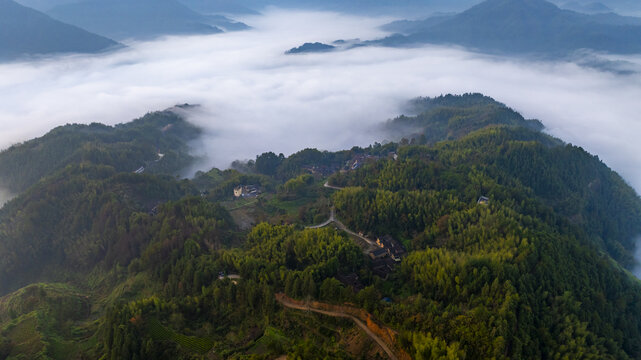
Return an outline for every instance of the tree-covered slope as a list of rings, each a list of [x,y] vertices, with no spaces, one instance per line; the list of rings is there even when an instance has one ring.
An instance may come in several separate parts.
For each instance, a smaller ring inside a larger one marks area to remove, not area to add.
[[[375,358],[386,354],[350,320],[281,307],[282,294],[319,308],[330,307],[352,314],[388,343],[399,358],[531,359],[545,358],[638,359],[641,355],[641,282],[625,270],[633,265],[634,237],[641,232],[641,200],[627,184],[595,156],[540,132],[540,123],[526,120],[504,105],[480,94],[415,99],[412,114],[385,124],[413,140],[335,152],[306,149],[287,157],[268,152],[234,170],[201,172],[191,181],[154,174],[136,174],[99,163],[72,163],[41,180],[0,210],[0,285],[5,296],[0,299],[0,354],[31,356],[36,353],[51,358],[168,359],[245,358],[342,359]],[[371,260],[372,247],[362,239],[335,228],[304,229],[308,212],[319,223],[330,217],[332,206],[341,224],[372,239],[390,234],[404,244],[408,253],[399,261]],[[263,192],[256,198],[231,200],[234,186],[256,184]],[[252,215],[252,209],[263,221],[242,232],[234,223],[238,212]],[[414,135],[436,133],[423,145]],[[73,303],[83,312],[63,317]],[[483,195],[488,202],[476,202]]]
[[[428,190],[443,191],[457,188],[464,192],[466,201],[472,201],[482,196],[492,195],[493,185],[500,185],[501,197],[507,200],[512,192],[522,194],[512,201],[536,200],[550,207],[554,214],[585,232],[588,238],[630,270],[634,264],[633,256],[636,238],[641,232],[641,200],[634,190],[619,176],[594,156],[577,147],[568,145],[539,131],[542,127],[540,121],[523,119],[521,115],[490,98],[475,93],[461,96],[445,96],[434,98],[420,98],[412,101],[412,109],[420,114],[415,116],[401,116],[387,123],[387,127],[399,134],[414,139],[415,143],[437,143],[430,147],[404,148],[399,162],[370,164],[367,168],[335,176],[336,183],[346,185],[366,185],[381,191],[420,191],[427,196]],[[423,223],[417,217],[414,223],[400,224],[394,213],[387,213],[389,221],[383,221],[375,216],[362,216],[370,225],[362,227],[396,228],[400,235],[407,237],[423,231]],[[391,210],[401,205],[381,199],[381,205]],[[358,175],[366,171],[375,171],[365,178]]]
[[[42,137],[12,146],[0,152],[0,185],[15,193],[23,191],[43,177],[63,168],[70,164],[89,163],[113,166],[116,171],[133,172],[141,167],[145,167],[145,172],[173,174],[188,166],[192,160],[187,143],[200,135],[200,130],[188,123],[175,112],[168,110],[148,114],[141,118],[129,123],[117,125],[113,127],[95,123],[88,125],[73,124],[57,127]]]
[[[131,227],[153,215],[156,207],[170,200],[176,200],[186,195],[197,193],[189,184],[183,184],[168,176],[164,177],[120,172],[116,172],[112,166],[82,164],[68,166],[45,179],[5,205],[0,212],[0,293],[37,281],[66,281],[81,277],[102,262],[107,268],[117,263],[126,264],[139,253],[141,246],[148,240],[142,233],[130,234]]]
[[[21,5],[11,0],[0,0],[0,60],[7,60],[34,55],[39,55],[65,53],[95,53],[119,46],[116,42],[106,38],[89,32],[77,27],[63,23],[33,9]]]
[[[528,128],[534,130],[543,130],[543,125],[537,120],[527,120],[517,112],[489,97],[478,94],[466,94],[464,95],[448,95],[431,98],[418,98],[410,101],[408,108],[409,112],[416,114],[412,116],[401,116],[389,121],[386,125],[387,132],[396,137],[414,138],[416,141],[433,143],[437,141],[458,139],[474,131],[490,126],[508,125]]]
[[[628,267],[633,266],[634,239],[641,228],[639,221],[640,201],[634,191],[596,158],[577,147],[560,145],[550,146],[548,137],[523,128],[493,127],[474,132],[459,140],[443,142],[431,147],[410,146],[399,149],[398,160],[384,160],[333,178],[332,185],[349,186],[333,195],[337,216],[353,230],[377,235],[390,233],[401,239],[413,250],[402,263],[400,272],[393,277],[386,294],[393,293],[399,301],[381,308],[381,317],[407,331],[405,339],[416,355],[429,354],[441,342],[444,348],[461,349],[471,358],[530,358],[577,357],[581,353],[598,358],[636,358],[640,356],[641,324],[638,320],[641,283],[610,258]],[[489,205],[477,204],[479,196],[489,197]]]

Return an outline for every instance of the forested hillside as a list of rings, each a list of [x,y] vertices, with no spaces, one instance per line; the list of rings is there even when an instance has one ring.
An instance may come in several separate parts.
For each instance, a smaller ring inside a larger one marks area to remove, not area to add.
[[[42,137],[11,146],[0,153],[0,185],[15,193],[22,192],[42,178],[71,164],[87,163],[112,166],[119,172],[133,172],[143,166],[146,172],[173,174],[188,166],[192,158],[188,151],[187,142],[197,137],[201,132],[170,109],[165,111],[150,113],[139,119],[112,127],[96,123],[88,125],[73,124],[57,127]]]
[[[187,163],[185,140],[199,131],[168,112],[153,114],[132,123],[113,128],[96,125],[72,127],[78,144],[91,140],[124,145],[102,147],[103,156],[69,155],[66,161],[41,171],[36,183],[0,210],[0,357],[139,359],[274,359],[286,354],[288,359],[388,359],[379,341],[385,342],[398,359],[509,359],[554,358],[635,359],[641,356],[641,282],[626,271],[634,266],[635,237],[641,233],[641,199],[623,180],[592,154],[540,132],[542,123],[526,119],[506,106],[479,94],[418,99],[412,102],[411,114],[384,123],[400,141],[335,152],[306,149],[289,156],[267,152],[248,162],[235,162],[231,170],[210,169],[189,180],[156,173],[133,173],[131,166],[119,167],[114,160],[128,147],[132,158],[148,159],[147,147],[131,147],[131,143],[155,143],[158,126],[174,125],[175,135],[166,130],[164,146],[177,153],[175,165]],[[3,158],[44,156],[29,142],[4,151]],[[335,309],[321,314],[282,306],[287,298],[304,308]],[[56,131],[37,141],[55,149]],[[373,336],[356,326],[358,318]]]

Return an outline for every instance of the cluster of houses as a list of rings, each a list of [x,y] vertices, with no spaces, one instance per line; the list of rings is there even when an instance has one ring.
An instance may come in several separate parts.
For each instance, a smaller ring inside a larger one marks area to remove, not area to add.
[[[258,186],[254,185],[241,185],[239,186],[234,188],[233,193],[235,198],[257,197],[261,192]]]
[[[372,260],[372,269],[375,275],[385,278],[388,274],[392,272],[396,264],[400,262],[407,252],[401,243],[389,235],[385,235],[385,236],[377,238],[376,242],[377,248],[369,252],[369,256]]]

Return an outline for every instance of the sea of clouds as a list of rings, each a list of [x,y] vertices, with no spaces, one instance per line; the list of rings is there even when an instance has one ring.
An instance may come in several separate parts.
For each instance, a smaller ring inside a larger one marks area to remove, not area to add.
[[[377,47],[363,47],[346,51],[317,54],[285,55],[285,51],[306,42],[330,42],[337,39],[373,39],[387,35],[377,27],[393,19],[351,16],[325,12],[311,12],[270,9],[262,15],[241,19],[252,26],[253,30],[207,36],[169,37],[150,42],[128,43],[128,48],[118,52],[92,56],[76,55],[0,65],[0,148],[41,135],[57,125],[96,122],[111,124],[125,122],[155,110],[160,110],[182,103],[201,104],[201,108],[190,114],[190,120],[205,129],[205,135],[194,147],[205,159],[198,169],[206,170],[213,166],[225,168],[235,159],[250,159],[265,151],[288,154],[307,147],[336,150],[383,141],[386,136],[375,131],[375,125],[400,114],[407,100],[417,96],[436,96],[447,93],[480,92],[506,104],[529,118],[539,118],[551,134],[596,154],[637,189],[641,191],[641,102],[641,76],[637,74],[622,75],[579,66],[574,63],[514,60],[476,54],[455,47],[432,46],[396,49]],[[638,58],[619,58],[631,64],[641,64]]]

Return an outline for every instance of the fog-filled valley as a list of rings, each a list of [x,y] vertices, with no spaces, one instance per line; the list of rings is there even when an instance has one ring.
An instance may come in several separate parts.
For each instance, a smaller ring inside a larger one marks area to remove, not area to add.
[[[407,48],[363,47],[341,52],[285,56],[283,51],[309,40],[329,42],[338,39],[370,39],[385,36],[377,27],[388,22],[391,18],[371,18],[324,12],[300,12],[272,9],[264,15],[244,19],[253,30],[207,36],[170,37],[150,42],[130,43],[128,49],[97,56],[70,55],[26,63],[0,64],[0,90],[3,95],[3,106],[0,110],[0,146],[5,148],[13,143],[41,135],[59,124],[98,122],[112,124],[126,122],[151,110],[159,110],[181,103],[198,104],[202,107],[189,116],[192,122],[206,129],[206,137],[195,150],[209,157],[200,170],[215,166],[225,168],[235,159],[249,159],[265,151],[291,153],[306,147],[336,150],[385,140],[385,135],[376,132],[376,125],[402,113],[406,101],[417,96],[434,96],[447,93],[481,92],[507,104],[529,118],[542,119],[549,133],[596,154],[626,178],[637,190],[641,189],[641,163],[636,135],[641,129],[637,116],[641,111],[641,103],[634,100],[641,97],[641,59],[635,56],[622,57],[633,65],[634,73],[621,75],[580,66],[568,61],[558,62],[515,60],[472,53],[462,49],[432,46]],[[286,142],[279,141],[285,133],[290,139]]]
[[[132,5],[122,0],[19,0],[0,1],[0,360],[37,359],[478,359],[556,358],[641,359],[641,156],[641,53],[641,19],[632,17],[641,7],[629,0],[547,2],[542,0],[433,1],[401,0],[308,1],[272,0],[144,0]]]

